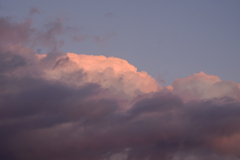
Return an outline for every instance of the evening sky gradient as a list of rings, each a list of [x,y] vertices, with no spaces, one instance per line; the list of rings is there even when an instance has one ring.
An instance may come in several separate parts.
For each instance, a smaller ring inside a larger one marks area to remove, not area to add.
[[[0,5],[0,159],[7,160],[160,160],[240,160],[240,78],[239,74],[240,46],[240,5],[239,1],[102,1],[27,1],[1,0]]]

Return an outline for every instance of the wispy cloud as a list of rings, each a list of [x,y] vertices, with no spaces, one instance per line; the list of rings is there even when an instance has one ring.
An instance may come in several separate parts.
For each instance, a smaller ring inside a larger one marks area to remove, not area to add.
[[[39,9],[36,7],[31,7],[29,14],[31,16],[35,14],[40,13]]]

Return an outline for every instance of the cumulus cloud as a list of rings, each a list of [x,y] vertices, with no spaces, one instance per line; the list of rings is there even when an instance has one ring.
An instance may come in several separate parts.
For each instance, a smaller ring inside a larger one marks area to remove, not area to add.
[[[82,70],[85,75],[82,79],[82,81],[77,80],[71,83],[79,84],[88,82],[101,84],[102,87],[107,88],[114,88],[127,94],[132,95],[138,94],[138,92],[147,93],[154,91],[157,91],[160,87],[154,79],[144,71],[140,72],[137,71],[137,68],[130,64],[125,60],[119,58],[111,57],[100,56],[86,55],[80,55],[72,53],[67,53],[67,55],[62,57],[57,60],[54,71],[51,70],[49,74],[57,74],[62,73],[62,69],[64,68],[65,72],[62,74],[71,73],[78,70]],[[69,65],[71,62],[72,66],[66,69],[66,65]],[[58,67],[61,67],[61,69],[57,70]],[[75,67],[72,67],[74,63]]]
[[[173,92],[179,95],[183,98],[187,100],[194,99],[206,99],[220,97],[228,96],[234,98],[240,99],[240,85],[232,81],[230,82],[226,81],[222,81],[218,76],[210,75],[205,74],[204,72],[200,72],[200,73],[195,74],[186,78],[176,79],[173,83],[171,87]]]
[[[201,72],[185,78],[175,80],[171,86],[163,87],[158,84],[155,79],[143,71],[139,71],[125,60],[119,58],[71,53],[63,54],[57,50],[41,55],[36,53],[31,42],[38,43],[48,48],[50,47],[41,41],[45,40],[55,47],[57,42],[55,36],[64,32],[64,25],[57,22],[50,23],[46,30],[40,34],[38,30],[32,28],[31,23],[26,22],[20,23],[15,23],[3,17],[0,21],[1,32],[7,35],[0,34],[0,135],[0,158],[6,160],[27,160],[33,159],[40,160],[44,159],[73,160],[81,159],[102,160],[189,160],[200,159],[209,160],[240,160],[240,153],[240,104],[239,83],[223,81],[218,77]],[[37,41],[30,41],[35,37]]]

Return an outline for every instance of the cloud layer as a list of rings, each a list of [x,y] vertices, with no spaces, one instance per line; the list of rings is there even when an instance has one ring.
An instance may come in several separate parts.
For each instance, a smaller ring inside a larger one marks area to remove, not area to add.
[[[158,84],[155,79],[143,71],[139,72],[137,68],[120,58],[69,53],[64,54],[56,50],[60,43],[55,36],[64,32],[64,25],[59,21],[47,24],[44,30],[39,31],[32,27],[30,22],[17,23],[5,18],[0,18],[0,25],[0,39],[0,158],[6,160],[26,160],[30,159],[43,160],[80,160],[174,160],[240,160],[240,85],[234,82],[222,81],[219,77],[201,72],[185,78],[177,79],[169,86],[165,87]],[[51,48],[50,52],[42,55],[36,53],[33,48],[37,45]]]

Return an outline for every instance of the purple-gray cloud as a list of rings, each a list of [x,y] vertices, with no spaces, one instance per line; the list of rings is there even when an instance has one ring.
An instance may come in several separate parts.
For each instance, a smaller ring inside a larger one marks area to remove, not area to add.
[[[30,16],[35,14],[40,13],[39,9],[35,7],[31,7],[29,15],[30,15]]]

